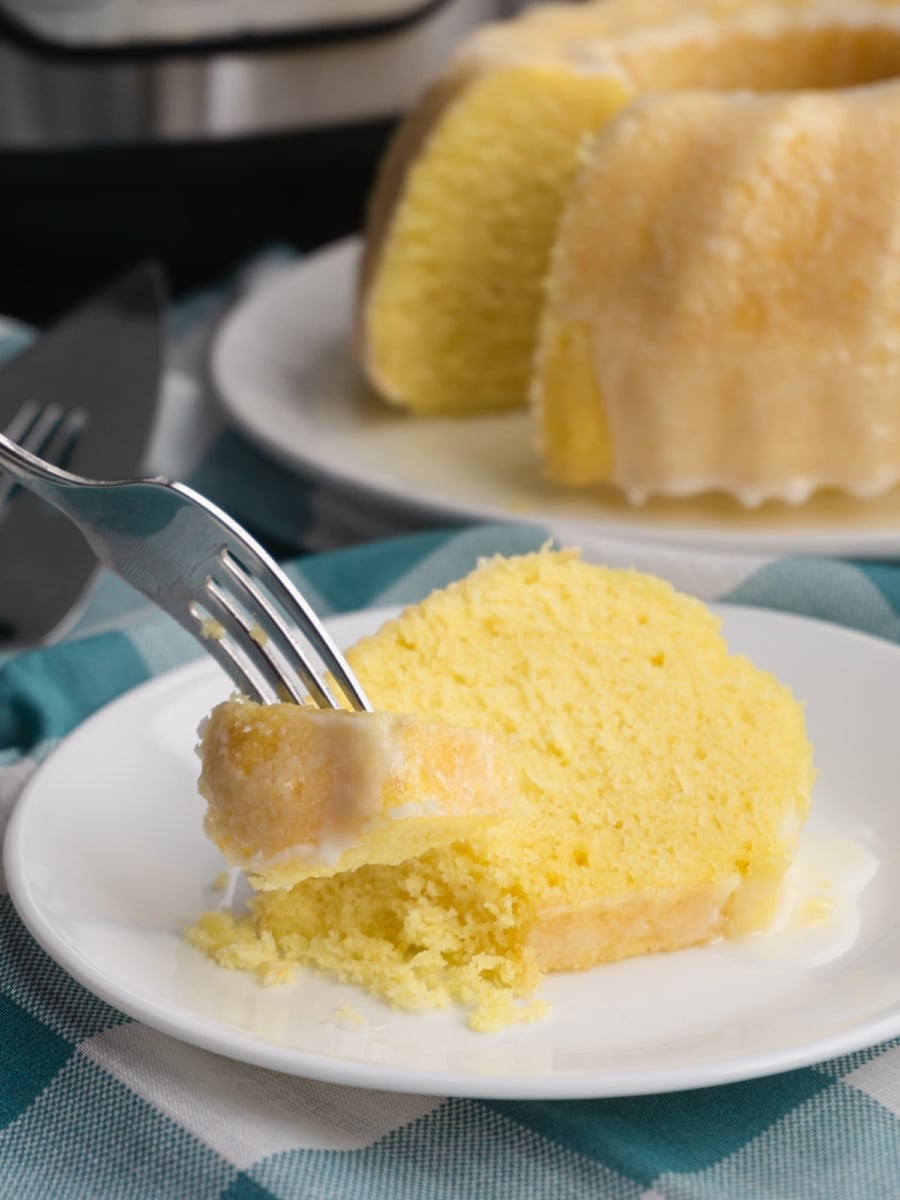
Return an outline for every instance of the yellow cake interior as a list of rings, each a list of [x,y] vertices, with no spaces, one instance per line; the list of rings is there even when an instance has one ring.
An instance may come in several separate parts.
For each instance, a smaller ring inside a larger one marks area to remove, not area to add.
[[[550,552],[486,561],[470,576],[411,608],[350,650],[349,660],[379,711],[417,714],[512,741],[520,802],[512,816],[394,865],[364,864],[354,870],[256,894],[247,918],[219,912],[203,917],[190,936],[221,963],[280,979],[292,964],[312,966],[368,988],[398,1006],[412,1010],[456,1002],[468,1008],[473,1027],[488,1030],[537,1013],[526,1004],[544,972],[573,969],[760,929],[771,919],[810,799],[812,767],[801,707],[778,681],[727,649],[716,618],[700,603],[645,574],[588,566],[573,552]]]
[[[550,67],[522,66],[484,80],[452,108],[431,138],[427,155],[410,169],[405,201],[395,216],[379,265],[377,282],[367,305],[368,369],[388,398],[420,412],[481,412],[521,406],[527,393],[532,352],[541,299],[540,284],[561,207],[577,168],[576,143],[583,132],[598,125],[628,97],[616,81],[588,80]]]

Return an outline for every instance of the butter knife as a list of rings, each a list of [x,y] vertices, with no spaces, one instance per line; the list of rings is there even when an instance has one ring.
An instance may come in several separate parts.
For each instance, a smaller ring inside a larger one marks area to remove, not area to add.
[[[5,429],[27,401],[43,404],[54,402],[83,413],[83,423],[67,465],[74,472],[101,480],[139,476],[153,429],[163,370],[167,290],[164,273],[159,265],[148,262],[133,269],[55,323],[15,357],[0,365],[0,429]],[[78,531],[63,515],[22,489],[0,511],[0,653],[44,642],[63,632],[79,610],[98,569],[97,561]]]

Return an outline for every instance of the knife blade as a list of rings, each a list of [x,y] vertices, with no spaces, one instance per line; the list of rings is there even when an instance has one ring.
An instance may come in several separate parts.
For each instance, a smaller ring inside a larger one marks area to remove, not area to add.
[[[165,275],[160,265],[150,262],[137,266],[60,319],[21,352],[0,367],[0,429],[5,428],[27,400],[81,409],[86,419],[66,465],[71,471],[101,480],[139,476],[154,425],[163,368],[167,290]],[[78,530],[62,515],[31,494],[20,489],[0,514],[0,653],[47,641],[64,630],[85,598],[99,566]]]

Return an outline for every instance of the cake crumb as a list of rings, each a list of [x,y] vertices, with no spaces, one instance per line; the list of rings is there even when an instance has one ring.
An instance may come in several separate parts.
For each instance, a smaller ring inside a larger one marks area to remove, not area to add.
[[[550,1010],[550,1005],[544,1000],[537,999],[525,1004],[516,1004],[513,1000],[501,995],[494,1003],[486,1002],[468,1014],[467,1024],[473,1031],[481,1033],[495,1033],[514,1024],[529,1024],[542,1020]]]
[[[798,914],[800,922],[808,928],[819,928],[827,926],[833,921],[837,910],[837,905],[834,897],[826,894],[808,897],[801,907]]]
[[[366,1024],[365,1019],[348,1001],[335,1010],[332,1016],[332,1022],[339,1027],[346,1029],[351,1029],[358,1028]]]
[[[281,959],[268,962],[258,970],[262,984],[266,987],[278,986],[291,981],[295,978],[298,971],[298,964]]]

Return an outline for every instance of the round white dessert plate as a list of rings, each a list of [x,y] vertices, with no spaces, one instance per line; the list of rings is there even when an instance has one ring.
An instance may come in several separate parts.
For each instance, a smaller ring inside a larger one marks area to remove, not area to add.
[[[721,494],[694,498],[655,500],[633,508],[612,488],[569,489],[541,480],[527,412],[460,418],[416,418],[380,402],[364,384],[352,353],[352,294],[360,244],[351,238],[310,255],[254,290],[223,320],[212,350],[210,370],[230,421],[263,450],[296,472],[325,480],[346,493],[420,521],[501,520],[545,525],[566,540],[583,545],[592,534],[639,539],[700,548],[764,554],[793,553],[877,557],[900,553],[900,488],[874,499],[859,500],[835,491],[822,492],[800,507],[774,502],[752,511]]]
[[[249,1063],[324,1081],[425,1094],[518,1098],[604,1097],[687,1089],[778,1072],[848,1052],[900,1033],[900,742],[896,730],[900,648],[822,623],[749,609],[724,608],[725,629],[732,647],[778,673],[805,703],[820,775],[800,858],[803,919],[740,943],[725,942],[547,978],[541,993],[551,1008],[544,1019],[486,1035],[470,1031],[460,1008],[418,1013],[396,1011],[357,988],[302,970],[290,983],[264,988],[254,976],[219,968],[184,940],[183,932],[202,912],[223,902],[212,885],[224,865],[201,829],[203,805],[196,792],[195,730],[205,713],[232,690],[217,668],[204,660],[127,693],[77,729],[37,771],[14,812],[5,847],[5,864],[13,902],[36,940],[85,987],[131,1016],[188,1043]],[[336,619],[331,628],[343,645],[376,628],[386,613],[371,611]],[[821,923],[809,925],[810,898]]]

